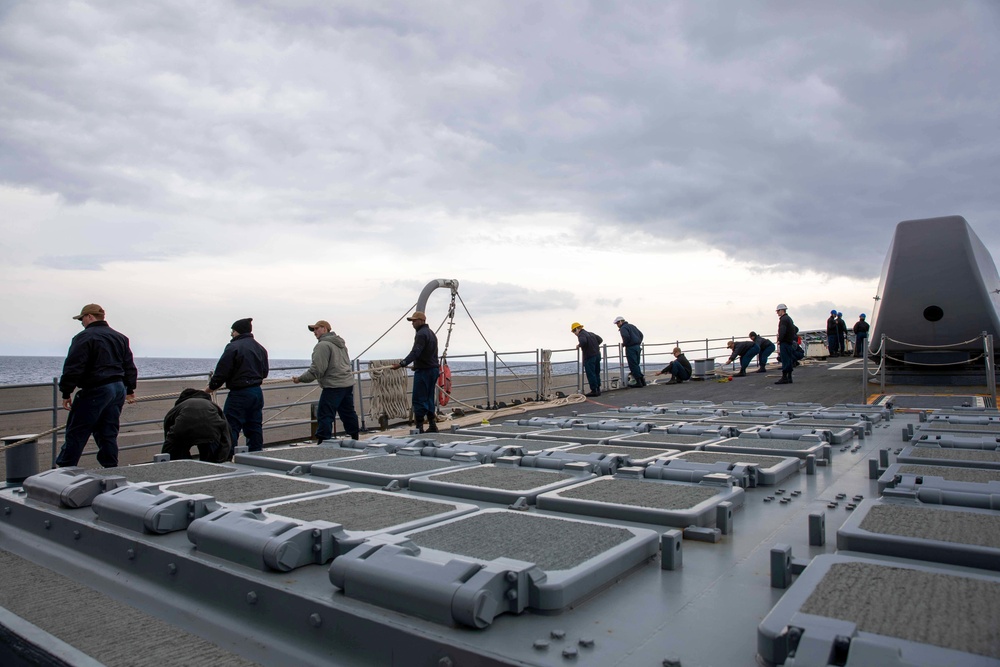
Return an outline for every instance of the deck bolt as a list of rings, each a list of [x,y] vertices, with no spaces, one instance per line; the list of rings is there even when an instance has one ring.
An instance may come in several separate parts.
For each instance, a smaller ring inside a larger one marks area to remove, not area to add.
[[[178,568],[177,568],[176,564],[170,562],[167,566],[167,570],[168,574],[172,575],[176,574]]]
[[[589,637],[579,638],[578,644],[582,647],[589,648],[594,647],[595,641],[593,638]]]
[[[73,532],[73,536],[74,540],[78,540],[80,539],[82,534],[79,530],[74,530]]]
[[[505,594],[506,599],[512,601],[517,600],[518,594],[516,590],[510,588]]]
[[[565,631],[557,629],[550,632],[550,637],[554,639],[563,639],[565,636]]]
[[[548,641],[543,639],[539,639],[534,641],[533,648],[540,651],[548,649],[550,645]]]
[[[136,556],[136,554],[135,550],[131,548],[127,550],[126,554],[128,559],[130,560],[134,560]]]
[[[11,513],[11,508],[8,506],[4,508],[4,514],[6,515],[10,515]]]
[[[662,662],[662,667],[682,667],[680,659],[676,657],[666,657]]]
[[[246,602],[251,605],[255,605],[258,601],[258,595],[253,591],[249,591],[246,596]]]
[[[512,583],[516,581],[517,581],[518,577],[517,573],[512,571],[508,571],[505,575],[505,577],[507,581]]]
[[[318,628],[322,625],[322,617],[318,613],[314,613],[309,616],[309,621],[312,626]]]
[[[43,524],[46,530],[50,529],[52,525],[52,522],[49,520],[45,520]]]
[[[454,664],[451,658],[447,656],[443,656],[438,662],[439,667],[453,667]]]
[[[562,656],[567,659],[574,659],[578,656],[578,652],[576,648],[569,647],[562,650]]]

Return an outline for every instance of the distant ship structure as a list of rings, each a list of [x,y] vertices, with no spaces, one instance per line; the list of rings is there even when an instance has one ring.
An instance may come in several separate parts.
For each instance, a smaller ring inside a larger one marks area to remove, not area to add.
[[[886,371],[893,375],[895,381],[904,381],[908,374],[926,383],[937,376],[953,384],[963,374],[961,366],[967,366],[967,374],[982,377],[987,346],[987,335],[995,341],[1000,331],[1000,276],[988,250],[963,217],[950,216],[899,222],[884,262],[874,313],[874,323],[869,342],[870,350],[881,355],[882,335],[885,339]]]

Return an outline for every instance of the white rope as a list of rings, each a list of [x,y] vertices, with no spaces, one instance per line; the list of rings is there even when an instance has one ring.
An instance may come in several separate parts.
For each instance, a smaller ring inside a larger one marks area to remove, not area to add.
[[[551,362],[552,350],[541,350],[541,386],[540,393],[542,399],[547,400],[551,397],[552,371],[552,366]]]
[[[367,369],[370,379],[372,393],[369,410],[369,417],[377,421],[383,418],[410,420],[410,405],[406,398],[407,378],[405,368],[391,369],[392,365],[399,363],[399,359],[394,360],[380,360],[370,361]]]
[[[978,336],[972,339],[952,344],[928,345],[922,345],[910,343],[886,337],[886,340],[916,348],[929,349],[947,349],[976,342],[982,339]]]
[[[886,353],[885,358],[892,360],[905,365],[910,365],[926,367],[938,367],[965,364],[971,364],[980,360],[985,356],[982,354],[965,361],[959,361],[944,363],[922,363],[910,361],[890,356]]]

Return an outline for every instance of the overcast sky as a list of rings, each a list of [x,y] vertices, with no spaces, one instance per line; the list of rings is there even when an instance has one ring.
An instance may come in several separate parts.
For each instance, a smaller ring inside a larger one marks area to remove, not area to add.
[[[0,331],[0,354],[61,356],[80,326],[69,318],[91,301],[104,305],[111,325],[130,336],[136,356],[217,356],[235,319],[252,316],[257,337],[276,358],[306,358],[314,342],[304,325],[327,318],[357,356],[407,312],[428,280],[451,277],[490,345],[501,351],[573,347],[572,321],[618,342],[612,319],[619,314],[641,327],[649,342],[774,332],[776,302],[785,302],[800,328],[818,328],[834,306],[852,323],[872,306],[882,262],[898,221],[956,214],[966,217],[995,258],[1000,258],[1000,1],[793,2],[487,2],[264,1],[62,2],[2,0],[0,4],[0,264],[5,322]],[[395,358],[408,351],[413,333],[404,320],[364,357]],[[487,346],[460,306],[451,351],[482,352]],[[448,295],[439,289],[427,307],[435,327],[445,315]]]

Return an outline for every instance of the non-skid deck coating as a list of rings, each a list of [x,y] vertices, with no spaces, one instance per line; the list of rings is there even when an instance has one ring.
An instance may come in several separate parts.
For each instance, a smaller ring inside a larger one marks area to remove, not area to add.
[[[461,429],[461,433],[466,434],[480,434],[484,436],[495,433],[506,435],[512,435],[523,434],[547,429],[551,427],[540,425],[518,425],[496,424],[496,425],[465,427]]]
[[[196,478],[237,472],[236,468],[222,465],[191,460],[179,460],[148,464],[100,469],[87,472],[99,476],[123,476],[128,481],[134,483],[146,482],[153,483],[160,483],[175,480]]]
[[[656,447],[665,446],[672,447],[678,445],[685,445],[690,446],[703,444],[712,441],[712,436],[683,434],[651,433],[644,433],[640,434],[620,434],[614,435],[613,439],[631,445]]]
[[[738,447],[752,449],[756,448],[772,450],[777,449],[777,450],[800,451],[812,449],[825,443],[813,442],[809,442],[805,443],[793,440],[786,440],[774,438],[736,438],[709,444],[713,446]]]
[[[940,477],[946,480],[977,483],[987,483],[991,481],[1000,481],[1000,470],[993,470],[964,467],[940,466],[909,464],[901,464],[896,474],[907,474],[931,477]]]
[[[334,447],[312,446],[277,449],[271,449],[252,453],[253,456],[259,456],[281,460],[301,462],[311,462],[364,455],[362,449],[343,449]]]
[[[456,464],[450,460],[419,456],[404,456],[386,455],[333,463],[328,465],[329,468],[340,469],[347,469],[380,474],[397,474],[402,475],[418,473],[448,467],[452,467]]]
[[[920,425],[919,430],[920,433],[937,432],[972,433],[988,435],[1000,435],[1000,422],[989,424],[981,424],[955,423],[942,420],[938,421],[937,420]]]
[[[555,492],[559,497],[606,503],[667,510],[678,510],[689,509],[718,495],[719,489],[701,486],[603,477],[591,483]]]
[[[1000,463],[1000,452],[985,450],[969,450],[954,448],[922,447],[916,446],[910,449],[909,457],[943,460],[995,463]]]
[[[1000,583],[990,581],[866,563],[836,563],[819,583],[801,608],[801,612],[853,622],[861,631],[1000,659]]]
[[[418,438],[422,440],[431,440],[438,443],[446,444],[458,442],[464,442],[483,444],[479,441],[488,436],[479,436],[464,434],[440,432],[438,433],[428,433],[406,436],[403,437],[409,437]]]
[[[305,493],[318,492],[329,488],[329,484],[321,484],[316,482],[272,475],[250,474],[212,480],[170,486],[170,490],[187,494],[203,494],[213,496],[219,503],[245,503]]]
[[[251,667],[256,664],[189,633],[62,575],[33,563],[0,548],[0,606],[15,614],[109,667],[161,667],[165,665],[183,665],[187,667]]]
[[[921,409],[936,408],[941,408],[965,405],[976,405],[979,397],[958,395],[950,396],[933,396],[925,395],[921,396],[905,395],[894,395],[889,397],[895,409],[912,409],[917,408]]]
[[[557,471],[509,466],[479,466],[428,476],[429,480],[489,489],[497,489],[507,491],[531,491],[558,481],[572,479],[580,476]]]
[[[456,506],[438,502],[432,502],[410,497],[370,491],[352,491],[277,505],[267,509],[268,513],[303,521],[328,521],[342,524],[347,531],[375,531],[455,510]]]
[[[634,535],[629,531],[604,524],[586,523],[512,512],[475,515],[432,528],[410,533],[406,535],[420,547],[443,551],[487,561],[503,557],[534,563],[544,570],[563,570],[575,567],[586,561],[630,540]]]
[[[889,504],[872,506],[859,525],[861,529],[874,533],[940,541],[994,548],[1000,548],[1000,514],[991,514],[954,511],[947,511],[931,508]]]
[[[676,455],[670,458],[702,463],[730,462],[735,463],[748,463],[755,464],[762,468],[769,468],[781,464],[789,459],[782,457],[750,454],[719,452],[694,451]]]
[[[646,459],[654,456],[661,455],[664,457],[677,452],[677,450],[668,448],[658,449],[649,447],[616,445],[610,444],[601,445],[597,444],[591,444],[572,447],[563,451],[576,454],[617,454],[637,459]]]

